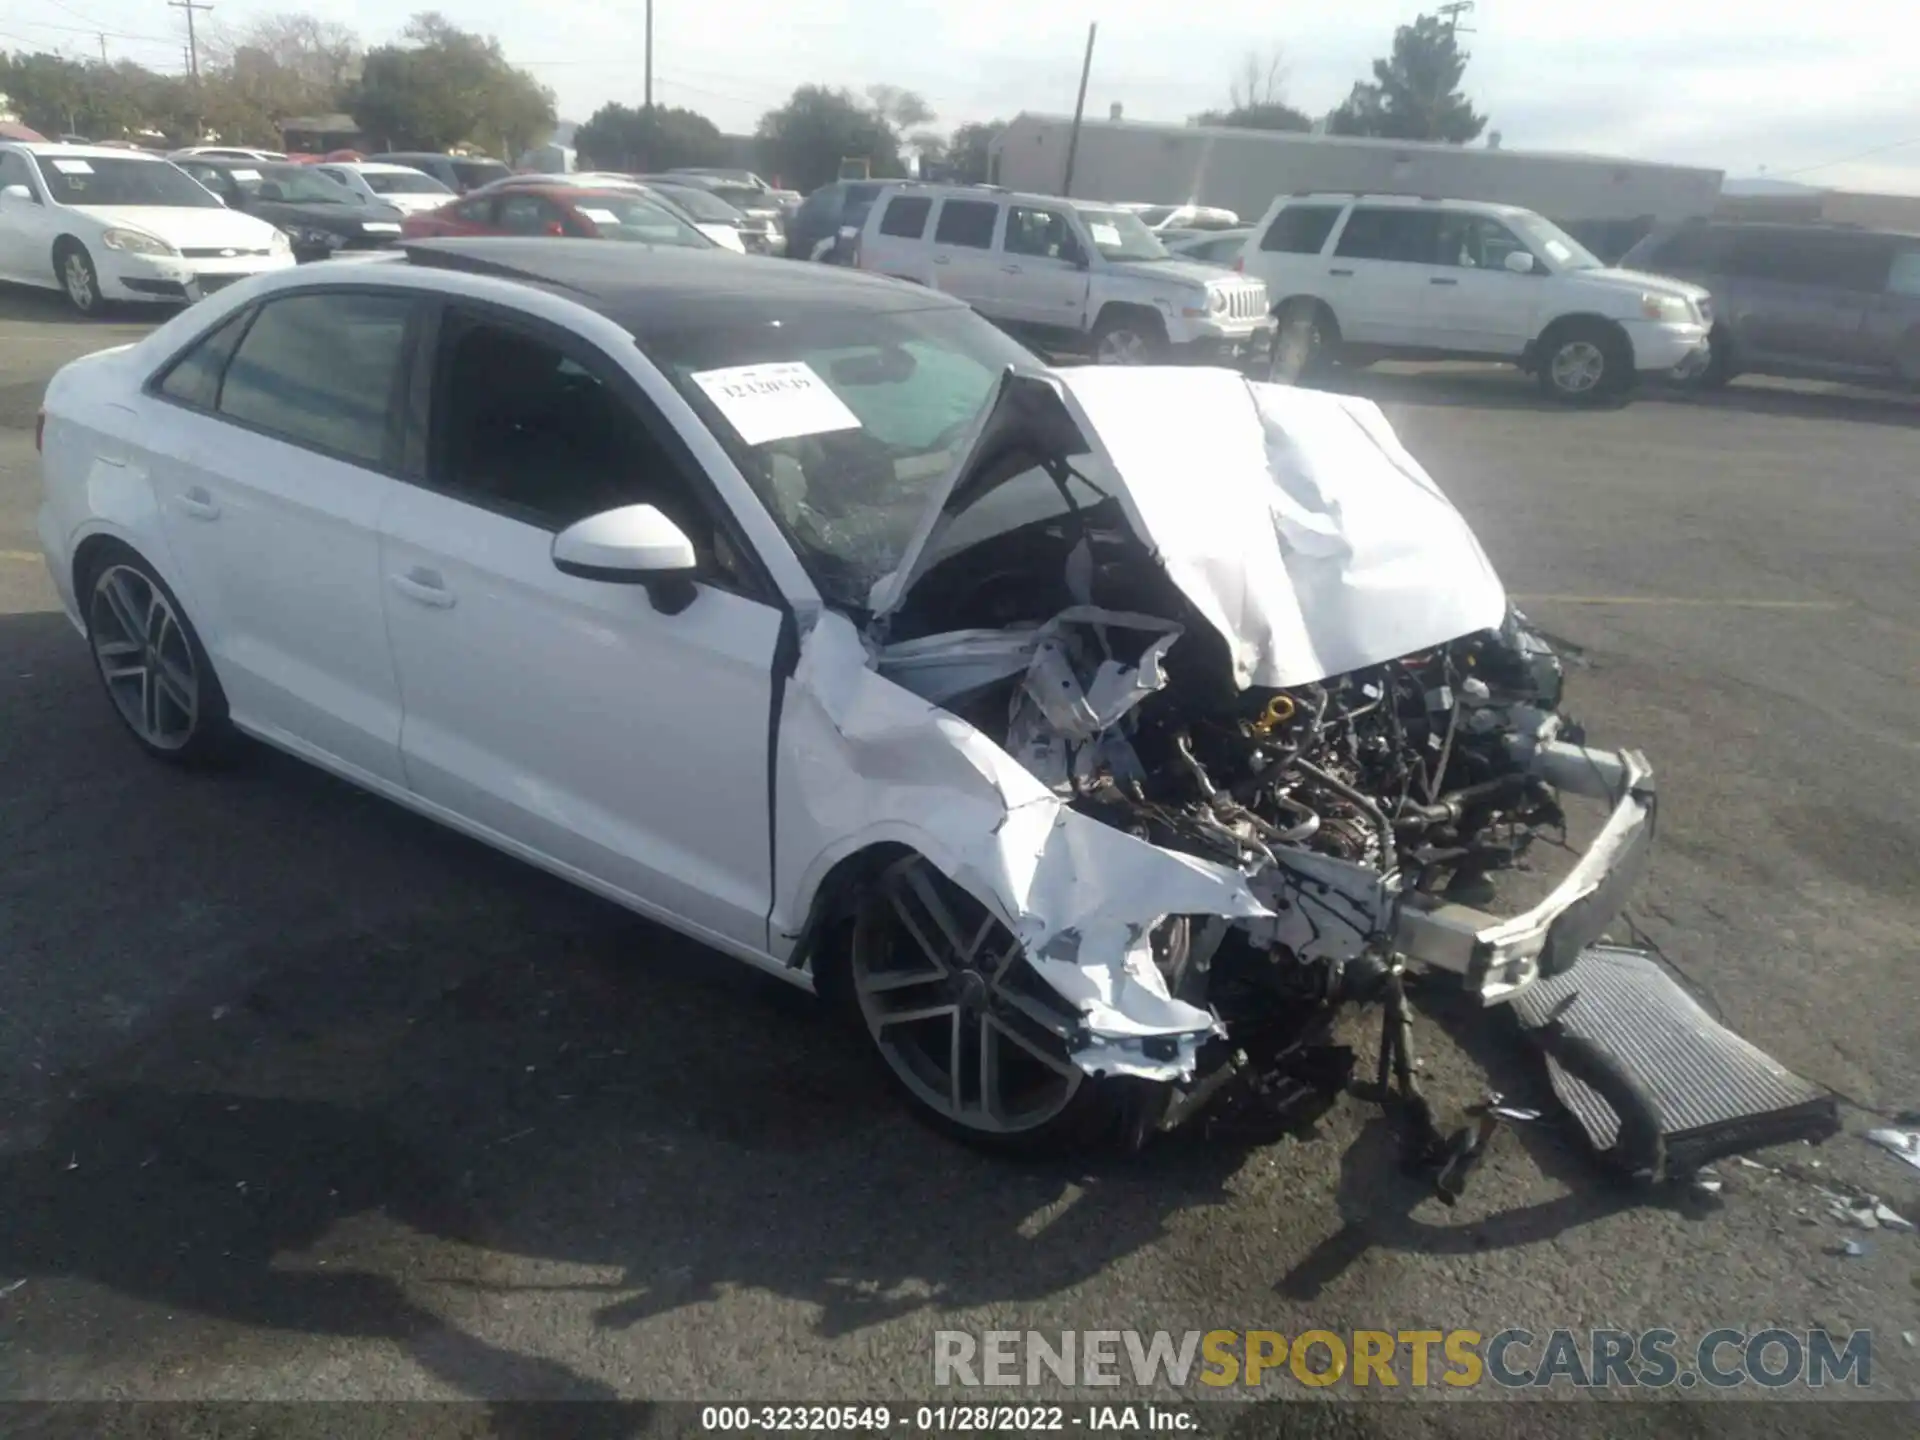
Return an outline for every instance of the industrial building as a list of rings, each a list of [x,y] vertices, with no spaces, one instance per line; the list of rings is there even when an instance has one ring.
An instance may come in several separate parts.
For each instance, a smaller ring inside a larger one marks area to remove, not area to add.
[[[1229,208],[1251,222],[1279,193],[1311,191],[1384,192],[1500,202],[1523,206],[1551,218],[1609,260],[1621,254],[1655,224],[1713,214],[1723,179],[1722,171],[1583,154],[1507,150],[1494,143],[1468,146],[1107,119],[1083,121],[1072,161],[1071,194],[1078,198],[1125,202],[1190,203]],[[1056,194],[1066,191],[1072,119],[1023,112],[1012,121],[994,146],[994,182],[1011,189]]]

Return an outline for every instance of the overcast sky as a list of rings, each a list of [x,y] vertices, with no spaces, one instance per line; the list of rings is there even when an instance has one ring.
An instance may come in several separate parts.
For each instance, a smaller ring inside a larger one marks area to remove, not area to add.
[[[1587,150],[1842,186],[1920,193],[1920,86],[1914,83],[1915,0],[1478,0],[1465,87],[1509,147]],[[1266,0],[1212,0],[1198,7],[1153,0],[945,0],[655,0],[655,101],[700,109],[728,132],[746,131],[798,83],[896,84],[920,91],[937,112],[939,128],[1029,110],[1070,113],[1088,21],[1100,22],[1087,113],[1102,117],[1118,101],[1129,118],[1177,121],[1224,100],[1239,59],[1251,49],[1285,50],[1288,100],[1313,115],[1329,110],[1389,47],[1392,30],[1427,8],[1415,0],[1343,0],[1319,7]],[[643,85],[644,0],[609,6],[592,0],[443,0],[454,23],[498,35],[508,55],[557,91],[562,117],[581,121],[605,100],[639,103]],[[97,56],[96,30],[107,30],[109,54],[180,68],[183,15],[155,0],[0,0],[0,46],[24,42]],[[201,22],[237,28],[250,16],[298,7],[353,26],[371,43],[389,38],[404,7],[324,0],[305,6],[222,0]]]

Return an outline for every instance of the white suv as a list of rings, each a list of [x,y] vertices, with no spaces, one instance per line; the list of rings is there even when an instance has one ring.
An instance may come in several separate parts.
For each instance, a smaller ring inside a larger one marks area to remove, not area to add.
[[[1381,195],[1305,194],[1279,197],[1249,236],[1234,268],[1263,280],[1278,302],[1280,333],[1274,347],[1274,379],[1295,380],[1330,360],[1363,363],[1374,358],[1493,358],[1511,361],[1537,376],[1550,396],[1577,404],[1625,394],[1640,375],[1677,372],[1683,376],[1706,364],[1712,314],[1708,291],[1673,279],[1609,268],[1558,227],[1532,211],[1500,204]]]
[[[1267,353],[1274,326],[1265,285],[1171,255],[1137,216],[1115,206],[975,187],[891,186],[875,199],[858,236],[854,262],[859,268],[922,284],[964,300],[1002,328],[1030,336],[1045,349],[1088,351],[1101,363],[1134,364],[1187,360],[1220,364]]]

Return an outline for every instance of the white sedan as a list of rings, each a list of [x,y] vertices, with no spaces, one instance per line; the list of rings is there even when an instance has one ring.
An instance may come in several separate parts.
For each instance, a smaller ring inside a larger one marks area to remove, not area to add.
[[[413,167],[379,162],[329,162],[314,165],[313,169],[345,186],[367,203],[388,205],[406,214],[422,213],[440,208],[457,198],[456,192],[439,180]]]
[[[192,301],[246,276],[293,266],[294,257],[287,234],[262,220],[233,211],[169,160],[112,148],[31,143],[0,144],[0,280],[62,290],[76,311],[93,314],[106,301]]]
[[[536,238],[426,241],[388,259],[260,277],[179,315],[140,342],[70,363],[45,395],[40,539],[58,591],[129,734],[156,759],[209,762],[241,734],[267,742],[844,1005],[920,1113],[961,1137],[1023,1148],[1140,1137],[1184,1120],[1227,1079],[1275,1059],[1347,1001],[1396,1003],[1402,961],[1431,964],[1492,1003],[1568,966],[1616,912],[1652,831],[1645,763],[1556,738],[1559,664],[1515,616],[1468,527],[1367,401],[1247,382],[1223,369],[1048,369],[957,300],[852,272],[769,265],[723,252]],[[1546,900],[1514,918],[1482,913],[1448,875],[1477,884],[1529,826],[1559,833],[1555,787],[1592,794],[1608,812],[1596,842]]]

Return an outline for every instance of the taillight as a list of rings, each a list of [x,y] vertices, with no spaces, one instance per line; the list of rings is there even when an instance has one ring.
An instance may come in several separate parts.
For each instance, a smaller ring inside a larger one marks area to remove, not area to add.
[[[46,411],[42,407],[37,413],[35,431],[35,447],[37,453],[43,453],[43,441],[46,418]]]

